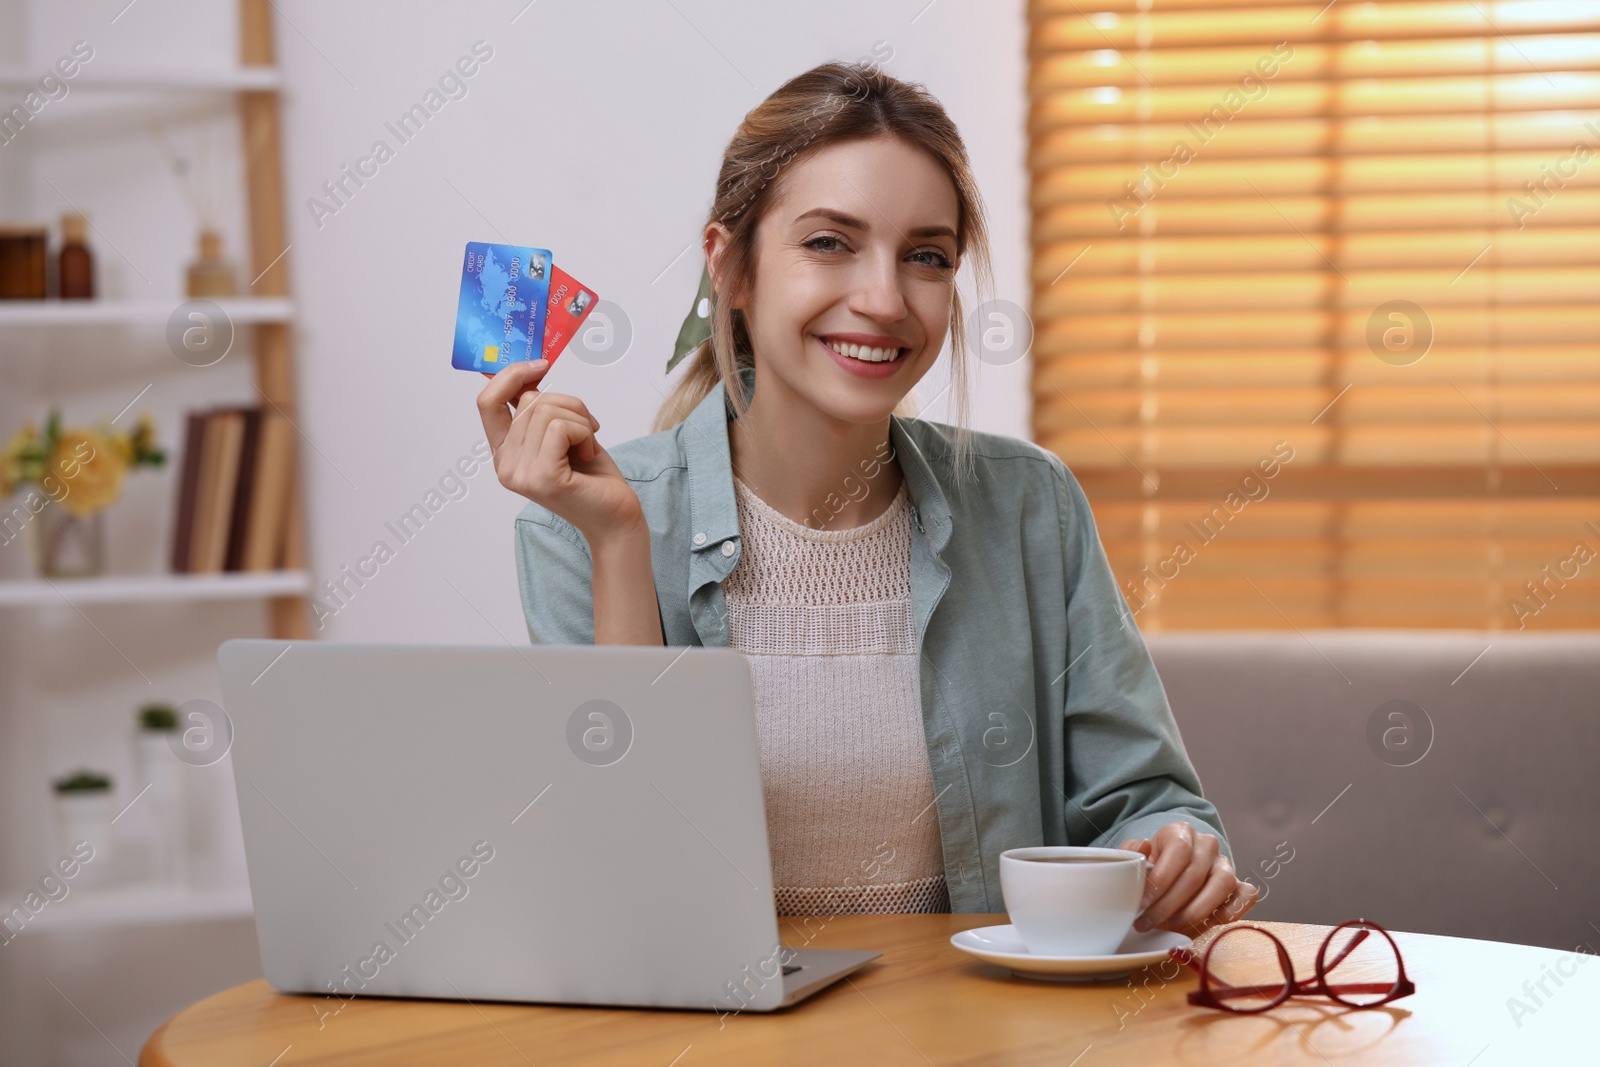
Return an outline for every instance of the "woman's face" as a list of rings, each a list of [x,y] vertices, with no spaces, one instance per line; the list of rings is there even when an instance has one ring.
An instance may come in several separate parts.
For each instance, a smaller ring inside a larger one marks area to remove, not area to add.
[[[830,144],[788,170],[758,227],[754,289],[743,302],[756,356],[758,383],[779,379],[781,389],[846,422],[871,423],[885,418],[935,362],[948,329],[957,263],[958,198],[949,174],[931,155],[898,138],[882,136]]]

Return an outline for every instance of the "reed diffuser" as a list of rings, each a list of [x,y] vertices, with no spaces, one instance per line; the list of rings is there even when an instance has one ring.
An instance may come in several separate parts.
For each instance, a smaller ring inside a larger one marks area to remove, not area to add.
[[[219,174],[218,155],[214,150],[215,129],[208,125],[197,138],[193,151],[186,153],[177,150],[162,124],[152,122],[149,129],[167,160],[194,215],[198,231],[198,255],[186,268],[186,293],[189,298],[234,296],[238,290],[234,266],[224,255],[220,223],[222,204],[229,183]]]

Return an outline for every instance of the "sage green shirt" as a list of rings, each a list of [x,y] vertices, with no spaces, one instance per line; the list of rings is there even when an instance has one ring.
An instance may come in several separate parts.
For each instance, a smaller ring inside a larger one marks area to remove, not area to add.
[[[920,663],[921,707],[952,912],[1004,913],[997,857],[1005,849],[1042,844],[1114,846],[1178,820],[1217,837],[1231,859],[1221,819],[1202,793],[1155,668],[1116,585],[1083,491],[1059,457],[1031,443],[1001,435],[973,432],[974,480],[955,483],[951,426],[893,414],[889,438],[912,503],[911,587]],[[677,427],[620,444],[609,452],[637,493],[650,529],[654,578],[666,645],[729,646],[729,629],[721,584],[741,558],[724,391],[720,385]],[[534,643],[593,644],[592,571],[587,541],[574,526],[531,501],[516,518],[516,557],[525,618]]]

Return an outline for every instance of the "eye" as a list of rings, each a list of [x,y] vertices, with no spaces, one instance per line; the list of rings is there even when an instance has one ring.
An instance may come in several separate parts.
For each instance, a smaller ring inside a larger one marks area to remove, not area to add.
[[[831,252],[840,250],[836,247],[818,247],[819,242],[830,242],[835,246],[841,245],[841,240],[838,236],[824,234],[817,236],[802,243],[802,247],[810,248],[819,252]]]
[[[951,261],[938,248],[926,248],[912,253],[912,257],[932,257],[932,259],[922,261],[927,265],[943,270],[949,270],[952,266]]]

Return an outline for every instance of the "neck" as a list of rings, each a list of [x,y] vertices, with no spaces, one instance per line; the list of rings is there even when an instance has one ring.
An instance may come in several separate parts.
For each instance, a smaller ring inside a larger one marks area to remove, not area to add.
[[[900,488],[902,476],[898,461],[892,458],[889,416],[870,423],[849,422],[827,415],[788,389],[774,374],[763,375],[744,418],[728,424],[730,454],[734,473],[767,504],[793,521],[821,528],[844,529],[868,523],[886,511]]]

